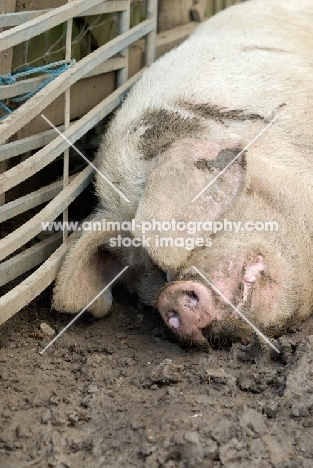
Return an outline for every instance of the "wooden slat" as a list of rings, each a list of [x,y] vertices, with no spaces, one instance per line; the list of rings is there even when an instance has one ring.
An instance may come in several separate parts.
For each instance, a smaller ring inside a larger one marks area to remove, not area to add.
[[[74,1],[52,10],[34,19],[0,34],[0,51],[2,51],[28,40],[58,25],[63,23],[74,16],[84,12],[93,7],[98,5],[107,0],[72,0]]]
[[[0,54],[0,73],[2,74],[6,74],[11,72],[12,63],[13,49],[11,48],[11,49],[6,51],[6,53],[2,52]],[[0,2],[0,17],[9,15],[10,13],[15,11],[15,7],[16,1],[14,0],[7,0],[9,1],[4,1]],[[2,25],[0,20],[0,36],[6,32],[2,32],[2,28],[6,27],[6,25]]]
[[[13,51],[13,47],[5,52],[0,52],[0,74],[6,74],[11,73],[12,67]],[[16,0],[7,0],[5,1],[0,1],[0,14],[6,14],[15,11],[16,4]],[[4,173],[7,168],[7,162],[0,162],[0,174]],[[0,205],[5,204],[5,195],[3,192],[0,196]],[[0,114],[1,116],[5,113],[1,108]],[[2,28],[0,25],[0,33],[2,32]]]
[[[0,324],[3,323],[29,303],[45,289],[55,278],[59,270],[67,250],[77,237],[74,234],[70,236],[66,243],[62,244],[38,269],[25,280],[12,290],[0,298]]]
[[[63,186],[62,179],[55,182],[38,190],[24,196],[16,199],[0,207],[0,223],[12,218],[33,208],[50,200],[56,196],[62,190]],[[72,180],[74,176],[70,176],[70,180]],[[55,130],[54,133],[55,136]]]
[[[9,143],[0,146],[0,161],[3,161],[35,149],[42,147],[46,145],[55,139],[56,135],[55,130],[49,130]],[[60,131],[63,131],[64,125],[57,127]]]
[[[150,33],[146,36],[145,41],[145,66],[149,66],[155,61],[156,45],[157,21],[157,0],[146,0],[146,11],[147,17],[153,21],[153,28]]]
[[[4,142],[11,136],[38,114],[69,87],[97,66],[129,45],[152,31],[155,25],[155,20],[152,19],[144,21],[137,26],[106,44],[102,46],[81,60],[70,69],[67,70],[59,76],[4,120],[0,122],[0,144]]]
[[[17,12],[22,11],[27,11],[43,9],[48,9],[57,8],[67,3],[67,0],[16,0],[16,10]]]
[[[207,18],[212,17],[215,11],[215,0],[208,0],[207,3],[205,11],[205,17]]]
[[[102,99],[106,98],[115,88],[115,78],[114,73],[108,73],[106,74],[80,80],[72,86],[71,91],[73,96],[71,112],[71,121],[85,114]],[[157,58],[183,42],[199,25],[195,22],[191,22],[187,24],[166,32],[161,33],[157,35],[156,54]],[[145,40],[136,41],[136,45],[131,45],[129,49],[129,78],[137,73],[144,66],[144,60]],[[49,127],[40,115],[33,119],[30,123],[25,125],[18,133],[22,141],[26,137],[42,133]],[[49,105],[45,113],[50,120],[53,115],[53,122],[57,125],[62,124],[62,95]],[[8,159],[7,151],[11,151],[11,148],[4,145],[0,147],[0,159]],[[43,145],[39,144],[29,149],[35,149]],[[2,149],[6,148],[6,156],[3,155]],[[12,147],[12,151],[17,151],[16,147]],[[25,143],[30,146],[30,142],[25,140]],[[21,150],[18,154],[24,153]]]
[[[0,27],[13,27],[17,26],[22,25],[27,22],[39,17],[52,11],[50,7],[49,9],[45,9],[5,14],[7,15],[0,15]],[[94,15],[98,15],[116,12],[123,11],[127,9],[127,0],[119,0],[113,1],[111,0],[106,3],[101,4],[76,15],[76,14],[72,17],[82,17]]]
[[[0,287],[18,277],[26,272],[42,263],[59,247],[62,242],[62,233],[58,233],[51,236],[1,264],[0,265]]]
[[[0,100],[2,100],[28,93],[34,90],[51,75],[46,74],[41,76],[20,81],[17,82],[10,85],[6,85],[0,86]],[[86,75],[84,79],[90,77],[106,73],[113,71],[118,70],[126,66],[126,59],[123,57],[114,57],[116,58],[111,58],[104,62],[88,73]]]
[[[155,16],[107,44],[106,44],[64,73],[5,120],[0,126],[0,144],[13,135],[80,79],[85,76],[110,57],[125,49],[134,41],[153,31]],[[42,222],[52,222],[76,198],[92,179],[93,171],[89,165],[39,213],[0,242],[0,260],[8,256],[27,242],[42,230]],[[39,269],[19,285],[0,299],[0,324],[11,317],[40,293],[55,279],[67,249],[78,236],[77,232],[64,242]],[[103,0],[74,0],[54,11],[50,11],[15,28],[6,35],[0,35],[0,50],[6,50],[14,37],[13,45],[22,42],[56,25],[64,22],[77,15],[78,9],[84,17],[91,5],[99,5],[98,10],[88,14],[103,14]],[[61,137],[57,137],[38,153],[6,173],[0,180],[0,189],[5,191],[31,176],[46,165],[70,145]],[[42,262],[55,248],[61,237],[61,232],[32,247],[3,263],[0,267],[0,285],[8,282]],[[130,87],[143,74],[142,70],[83,117],[66,131],[66,137],[74,142],[84,134],[119,104]],[[13,202],[9,209],[20,211],[24,200],[24,208],[36,200],[42,203],[43,197],[54,196],[52,190],[58,189],[57,182]],[[39,136],[28,138],[28,145],[53,137],[53,130]],[[14,148],[4,144],[4,150],[18,151],[18,143]],[[111,0],[106,3],[112,8],[114,4],[129,3]],[[68,14],[73,6],[80,7],[75,9],[75,14]],[[59,4],[63,0],[49,0]],[[62,18],[59,12],[63,9]],[[58,146],[56,154],[54,146]],[[44,1],[46,7],[48,1]]]
[[[208,1],[206,0],[198,0],[197,3],[193,3],[195,4],[191,7],[190,12],[191,17],[194,21],[199,22],[203,21],[205,18],[205,12]]]
[[[17,12],[22,11],[27,11],[38,10],[48,8],[50,9],[59,7],[67,3],[67,0],[17,0],[16,5],[16,10]],[[138,0],[132,0],[131,1],[131,3],[137,2]],[[113,3],[112,0],[109,1]],[[140,1],[145,1],[143,0],[139,0]]]
[[[0,241],[0,261],[2,260],[26,243],[42,231],[42,223],[52,221],[61,214],[64,209],[89,185],[93,177],[93,170],[90,165],[88,166],[44,208],[35,216],[13,232],[8,235]]]
[[[126,10],[118,14],[118,34],[122,34],[128,30],[129,30],[130,26],[130,0],[128,0],[128,4]],[[128,78],[128,48],[126,48],[120,51],[120,55],[124,57],[125,59],[125,67],[119,70],[117,74],[117,86],[119,86],[126,82]]]
[[[69,146],[62,136],[59,136],[31,157],[7,171],[0,177],[0,191],[6,191],[25,180],[40,170],[51,162]],[[122,101],[124,95],[129,89],[142,75],[144,68],[124,84],[90,111],[83,117],[75,122],[69,129],[64,132],[64,136],[73,143],[82,136],[117,107]]]
[[[223,0],[215,0],[215,11],[216,13],[221,11],[221,9],[222,11],[224,7],[224,3]]]

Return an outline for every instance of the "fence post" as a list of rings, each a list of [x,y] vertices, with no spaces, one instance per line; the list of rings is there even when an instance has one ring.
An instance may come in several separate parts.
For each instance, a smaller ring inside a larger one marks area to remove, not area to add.
[[[128,0],[127,3],[127,10],[118,13],[118,34],[121,34],[129,30],[130,26],[130,0]],[[126,62],[125,67],[117,71],[117,87],[121,86],[121,85],[127,81],[128,77],[128,47],[120,51],[122,52],[118,55],[125,57],[126,58]]]
[[[71,17],[66,23],[66,41],[65,60],[71,61],[72,43],[72,34],[73,20]],[[65,92],[64,97],[65,100],[64,105],[64,130],[68,129],[70,125],[70,95],[71,91],[69,87]],[[64,151],[63,162],[63,189],[68,185],[69,177],[69,147]],[[68,221],[68,208],[67,206],[63,213],[63,242],[65,242],[68,236],[68,230],[65,226]],[[73,0],[68,0],[68,3],[72,1]]]
[[[10,73],[12,68],[13,48],[7,50],[0,53],[0,74],[6,74]],[[0,14],[10,13],[11,12],[15,12],[16,0],[0,0]],[[7,163],[7,161],[0,162],[0,174],[4,173],[7,168]],[[5,193],[0,193],[0,206],[5,203]],[[0,32],[3,30],[0,28]]]
[[[193,5],[190,10],[191,18],[194,21],[199,22],[204,20],[206,7],[207,3],[208,3],[207,0],[194,0]]]
[[[158,32],[167,31],[187,23],[190,22],[191,10],[194,4],[194,0],[160,0],[159,4],[158,23]]]
[[[158,4],[157,0],[147,0],[146,7],[146,15],[147,19],[154,18],[154,28],[152,32],[148,34],[145,38],[145,66],[149,66],[155,61],[156,49],[156,43],[157,21],[157,4]]]

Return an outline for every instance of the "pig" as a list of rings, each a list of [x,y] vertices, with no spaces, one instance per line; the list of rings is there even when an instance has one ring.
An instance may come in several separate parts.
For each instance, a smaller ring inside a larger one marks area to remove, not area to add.
[[[236,308],[267,336],[277,336],[294,324],[309,317],[313,303],[313,136],[312,132],[313,102],[313,4],[311,0],[251,0],[224,10],[199,26],[187,40],[151,65],[132,89],[112,120],[102,140],[96,158],[98,170],[94,183],[100,204],[90,220],[112,222],[115,228],[86,231],[69,250],[55,283],[53,304],[57,310],[69,313],[80,311],[127,265],[127,270],[118,278],[146,304],[156,306],[166,325],[183,341],[201,346],[239,340],[247,344],[255,331],[237,312]],[[88,309],[96,317],[104,317],[112,306],[112,285]],[[241,224],[237,231],[225,229],[209,233],[204,222],[224,222],[225,218]],[[246,223],[275,222],[278,229],[245,229]],[[172,220],[198,227],[195,232],[178,231]],[[159,246],[161,236],[177,241]],[[146,230],[155,223],[155,230]],[[101,174],[111,181],[112,187]]]

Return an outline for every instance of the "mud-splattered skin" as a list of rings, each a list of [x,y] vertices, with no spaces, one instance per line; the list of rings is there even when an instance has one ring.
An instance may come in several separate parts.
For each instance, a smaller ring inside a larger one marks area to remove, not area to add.
[[[99,176],[95,177],[99,204],[95,220],[136,221],[129,231],[86,232],[70,250],[58,277],[54,294],[54,304],[57,309],[71,313],[81,310],[112,278],[112,273],[126,265],[130,266],[122,279],[130,289],[136,291],[143,302],[157,306],[166,324],[182,339],[203,345],[210,341],[234,339],[249,340],[252,330],[229,305],[228,300],[266,335],[277,335],[294,323],[307,318],[313,308],[313,219],[311,215],[313,203],[313,144],[312,129],[313,113],[310,100],[313,93],[312,41],[313,27],[309,20],[313,7],[311,0],[251,0],[220,13],[204,24],[184,43],[154,64],[134,87],[112,121],[100,147],[97,158],[98,168],[128,197],[129,203]],[[172,227],[144,233],[141,226],[152,221],[195,223],[199,227],[193,232],[180,232]],[[100,317],[109,312],[112,302],[111,290],[107,290],[89,309],[95,316]],[[239,228],[208,232],[201,223],[225,221],[240,223]],[[112,247],[111,238],[117,236],[141,239],[141,247]],[[275,230],[245,229],[246,223],[276,222]],[[279,118],[234,162],[230,163],[271,121],[277,113]],[[177,243],[158,246],[160,237],[175,239]],[[211,183],[210,187],[197,198],[202,189]],[[208,284],[193,267],[208,279]]]

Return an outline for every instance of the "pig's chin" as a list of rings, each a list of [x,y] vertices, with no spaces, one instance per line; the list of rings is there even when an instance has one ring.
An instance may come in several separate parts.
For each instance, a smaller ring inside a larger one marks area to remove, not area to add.
[[[179,316],[176,312],[172,311],[171,316],[166,323],[175,335],[183,342],[187,344],[193,344],[200,347],[205,348],[210,346],[214,348],[228,347],[235,341],[239,341],[243,343],[247,343],[251,336],[251,328],[241,320],[238,324],[238,317],[235,317],[231,309],[227,312],[224,312],[223,318],[215,319],[206,326],[202,328],[194,328],[191,333],[188,331],[186,332],[184,327],[180,320]]]
[[[252,330],[250,326],[244,322],[235,317],[231,311],[221,320],[216,320],[212,322],[209,326],[202,330],[203,337],[211,346],[215,348],[219,348],[232,345],[231,344],[236,341],[239,341],[244,344],[249,342],[252,334]]]

